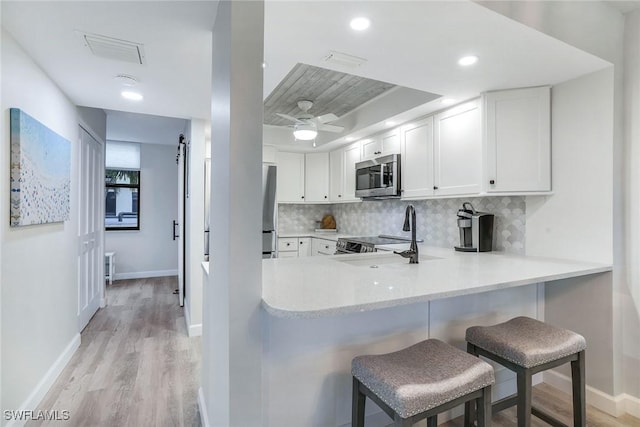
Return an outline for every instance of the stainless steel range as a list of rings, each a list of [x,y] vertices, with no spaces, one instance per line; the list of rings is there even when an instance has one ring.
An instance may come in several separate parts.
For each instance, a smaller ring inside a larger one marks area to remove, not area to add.
[[[383,245],[398,244],[410,242],[412,239],[398,236],[381,235],[377,236],[353,237],[338,238],[335,255],[343,254],[364,253],[376,252],[378,247]],[[422,240],[417,240],[418,242],[422,242]]]

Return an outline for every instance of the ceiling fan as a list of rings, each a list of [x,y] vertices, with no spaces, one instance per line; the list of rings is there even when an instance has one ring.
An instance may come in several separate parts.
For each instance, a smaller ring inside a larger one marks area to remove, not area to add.
[[[332,113],[330,113],[315,117],[307,112],[313,107],[313,102],[308,100],[301,100],[296,103],[303,113],[295,117],[286,114],[276,113],[277,115],[295,123],[290,126],[294,129],[293,134],[296,139],[305,141],[315,139],[317,135],[318,131],[325,131],[338,133],[343,131],[345,127],[327,124],[328,123],[339,119],[339,117]]]

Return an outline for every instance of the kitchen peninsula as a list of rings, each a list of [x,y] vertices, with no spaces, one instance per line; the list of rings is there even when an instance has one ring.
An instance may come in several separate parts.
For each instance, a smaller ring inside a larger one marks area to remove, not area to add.
[[[263,260],[264,355],[263,364],[266,425],[344,426],[350,423],[351,382],[350,361],[356,355],[393,351],[430,337],[438,338],[464,349],[464,331],[468,326],[495,323],[520,315],[544,319],[544,283],[586,275],[609,274],[612,265],[547,258],[519,256],[500,253],[461,253],[448,249],[420,245],[420,264],[409,265],[408,261],[388,251],[368,254]],[[498,369],[494,399],[514,392],[515,382],[511,371]],[[385,426],[390,421],[375,405],[368,405],[367,426]],[[405,245],[393,245],[382,249],[404,249]]]

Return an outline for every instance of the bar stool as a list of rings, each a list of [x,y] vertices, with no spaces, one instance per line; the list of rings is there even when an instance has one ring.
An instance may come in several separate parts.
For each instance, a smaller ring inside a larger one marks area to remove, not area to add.
[[[358,356],[352,360],[353,389],[352,412],[352,427],[363,427],[366,396],[368,397],[393,419],[395,426],[407,427],[422,419],[427,418],[428,427],[437,427],[437,414],[471,400],[476,402],[478,410],[478,427],[489,427],[491,415],[491,386],[495,383],[493,369],[489,364],[439,340],[429,339],[399,351],[387,354]]]
[[[570,362],[572,375],[573,415],[574,427],[584,427],[586,423],[585,390],[585,357],[586,341],[581,335],[565,329],[558,328],[537,320],[526,317],[516,317],[506,322],[488,327],[474,326],[466,330],[467,351],[471,354],[488,358],[517,373],[517,393],[496,402],[491,406],[494,414],[513,405],[517,405],[518,427],[529,427],[531,423],[531,414],[554,426],[567,426],[554,417],[531,405],[532,390],[532,375]],[[465,408],[465,427],[471,426],[473,419],[471,403],[466,403]]]

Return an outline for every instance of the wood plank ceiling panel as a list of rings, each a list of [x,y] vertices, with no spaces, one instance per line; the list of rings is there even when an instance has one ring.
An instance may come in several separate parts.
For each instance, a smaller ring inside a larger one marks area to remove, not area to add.
[[[322,114],[333,113],[340,117],[372,99],[395,87],[395,85],[309,65],[298,63],[264,101],[264,123],[271,125],[291,125],[290,121],[280,118],[276,113],[288,114],[295,117],[302,113],[296,104],[300,100],[308,100],[314,103],[309,113],[317,116]]]

